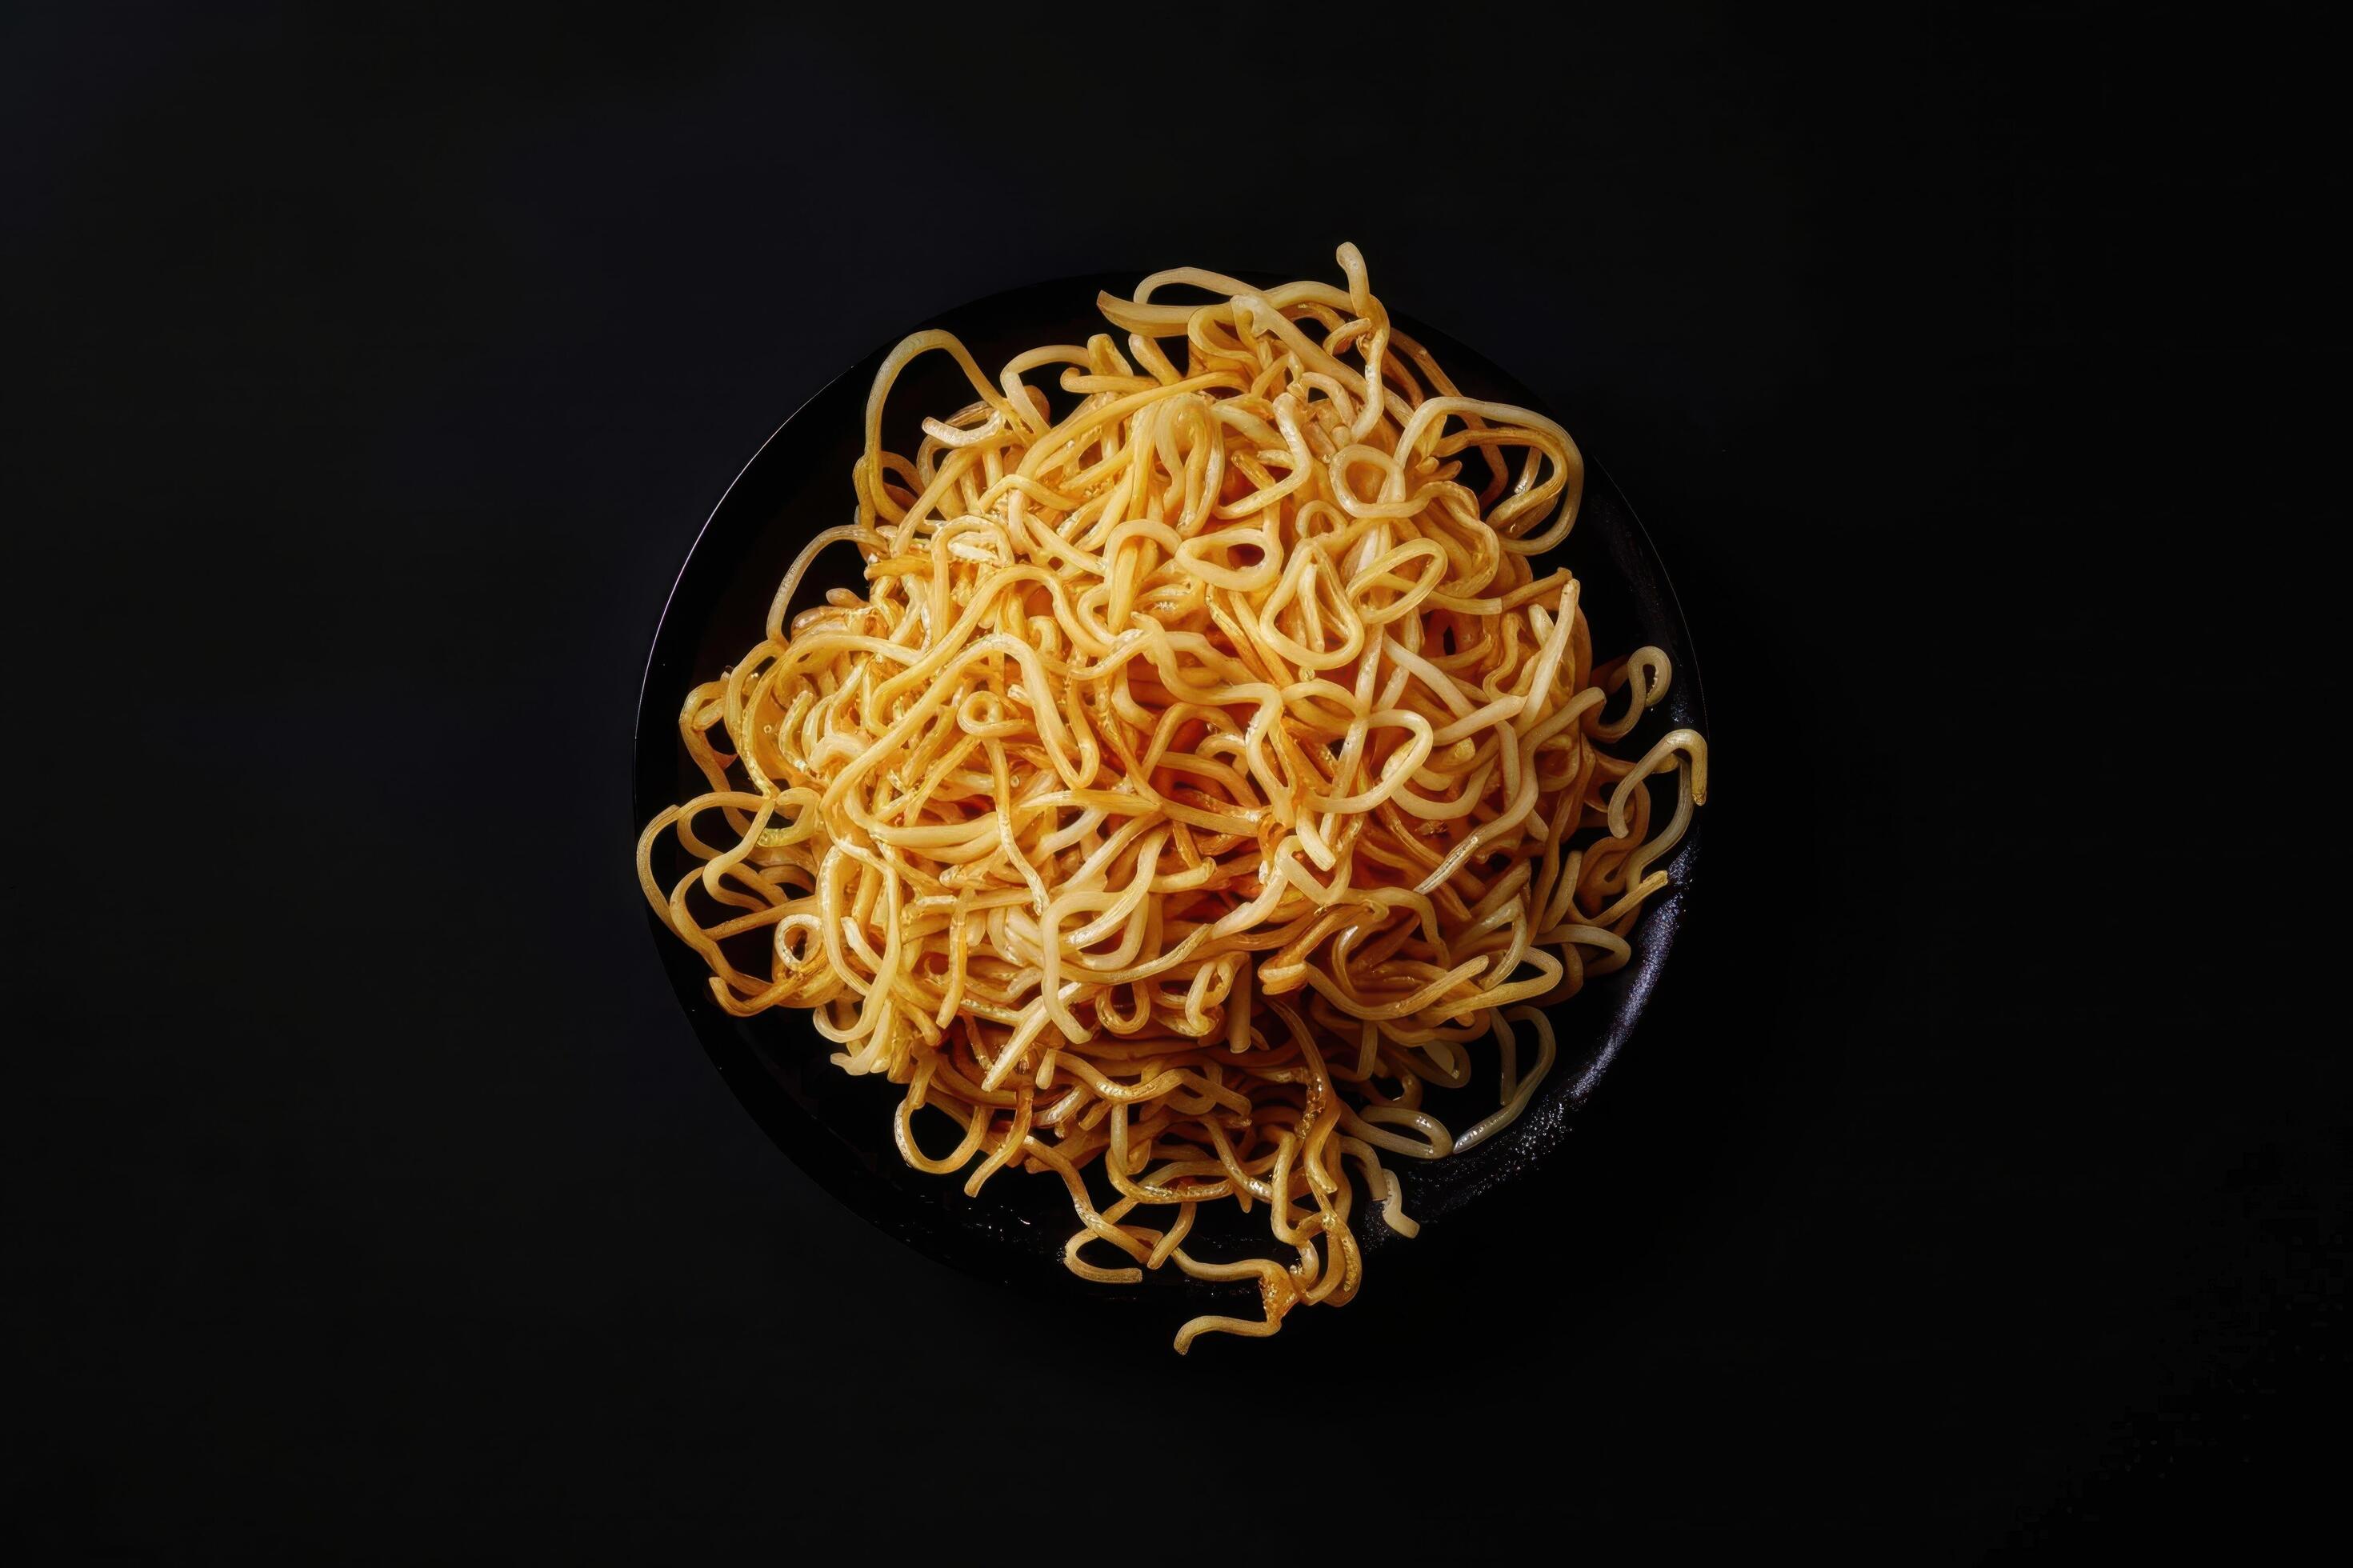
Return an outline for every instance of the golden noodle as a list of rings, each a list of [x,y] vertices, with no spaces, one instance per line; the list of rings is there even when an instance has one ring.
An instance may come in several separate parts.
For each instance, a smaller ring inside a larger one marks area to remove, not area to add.
[[[1706,789],[1704,741],[1678,728],[1628,760],[1609,751],[1670,689],[1668,658],[1651,647],[1597,667],[1573,576],[1530,567],[1574,525],[1583,464],[1567,433],[1533,411],[1462,397],[1425,349],[1390,323],[1354,247],[1341,247],[1345,288],[1304,280],[1265,290],[1191,268],[1155,274],[1099,309],[1124,335],[1028,351],[990,381],[955,337],[920,331],[887,356],[868,399],[855,521],[820,532],[785,574],[758,647],[685,698],[680,733],[710,789],[649,822],[637,847],[640,880],[658,914],[710,963],[713,996],[733,1015],[806,1008],[843,1070],[903,1085],[895,1142],[916,1169],[966,1175],[968,1194],[1007,1167],[1060,1177],[1079,1222],[1064,1258],[1082,1278],[1125,1283],[1169,1262],[1198,1279],[1257,1282],[1260,1318],[1197,1317],[1177,1333],[1271,1334],[1293,1305],[1347,1302],[1361,1285],[1348,1162],[1388,1226],[1412,1235],[1391,1160],[1447,1158],[1492,1136],[1525,1107],[1556,1056],[1545,1007],[1630,960],[1630,930]],[[882,449],[882,411],[908,362],[934,350],[954,357],[975,399],[923,428],[913,458]],[[1264,1210],[1273,1256],[1211,1263],[1184,1250],[1199,1204]],[[1477,1040],[1493,1040],[1497,1110],[1458,1131],[1422,1108],[1427,1091],[1470,1085]],[[811,561],[834,543],[858,547],[867,586],[786,618]],[[694,865],[673,887],[656,879],[652,851],[670,831]],[[1054,370],[1077,405],[1058,417],[1030,375]],[[1675,806],[1655,821],[1647,780],[1671,776]],[[1174,286],[1216,296],[1205,305],[1157,301]],[[926,1106],[948,1120],[918,1141]]]

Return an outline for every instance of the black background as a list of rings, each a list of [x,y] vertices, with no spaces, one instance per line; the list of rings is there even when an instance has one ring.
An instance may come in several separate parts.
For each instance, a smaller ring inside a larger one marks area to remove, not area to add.
[[[840,11],[807,24],[523,12],[16,5],[0,17],[14,827],[6,1273],[16,1436],[5,1507],[34,1542],[101,1555],[661,1556],[902,1549],[1494,1554],[1524,1523],[1567,1547],[1620,1533],[1951,1559],[2131,1540],[2256,1543],[2303,1521],[2342,1472],[2342,1437],[2308,1428],[2342,1399],[2348,1136],[2336,1032],[2293,1016],[2292,987],[2338,924],[2329,745],[2343,684],[2313,548],[2342,512],[2296,466],[2338,447],[2345,328],[2322,238],[2341,193],[2316,161],[2330,40],[2237,12],[2182,37],[2126,8],[1847,20],[1630,6],[1542,25],[1493,13]],[[837,1206],[768,1146],[700,1054],[658,966],[628,866],[630,723],[649,631],[700,519],[770,428],[836,370],[951,303],[1048,276],[1180,264],[1328,274],[1340,239],[1363,246],[1383,296],[1481,347],[1550,398],[1641,509],[1683,595],[1716,717],[1711,834],[1694,928],[1650,1019],[1535,1195],[1431,1229],[1350,1308],[1174,1358],[1163,1325],[1039,1303],[934,1266]]]

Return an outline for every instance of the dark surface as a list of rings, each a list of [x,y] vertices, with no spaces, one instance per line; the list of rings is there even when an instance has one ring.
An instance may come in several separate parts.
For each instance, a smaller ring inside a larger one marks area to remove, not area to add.
[[[797,1009],[733,1017],[712,998],[709,966],[648,909],[648,922],[674,989],[714,1064],[751,1113],[806,1173],[897,1238],[981,1278],[1061,1296],[1134,1301],[1256,1317],[1257,1281],[1208,1282],[1163,1268],[1131,1288],[1081,1280],[1065,1268],[1064,1247],[1076,1223],[1059,1179],[999,1181],[968,1199],[960,1183],[912,1169],[897,1153],[891,1114],[899,1089],[842,1074],[828,1060],[835,1050]],[[849,515],[848,473],[862,450],[867,395],[895,336],[828,384],[759,447],[693,542],[656,628],[637,715],[632,828],[711,787],[678,739],[683,694],[731,668],[762,639],[776,585],[810,537]],[[1704,813],[1660,865],[1672,885],[1648,901],[1631,933],[1636,956],[1552,1010],[1559,1057],[1519,1117],[1492,1138],[1443,1162],[1396,1161],[1407,1212],[1421,1224],[1442,1222],[1471,1202],[1508,1196],[1525,1225],[1541,1225],[1566,1194],[1540,1171],[1629,1039],[1663,975],[1697,879],[1706,827]],[[1666,696],[1615,750],[1632,757],[1673,728],[1710,729],[1696,657],[1655,549],[1608,474],[1591,466],[1570,540],[1530,563],[1539,577],[1565,564],[1578,575],[1580,600],[1604,658],[1646,645],[1666,653],[1673,674]],[[1094,303],[1102,291],[1133,287],[1134,277],[1109,274],[1038,283],[964,304],[913,324],[952,331],[981,365],[994,367],[1040,343],[1081,342],[1105,325]],[[953,411],[969,398],[960,369],[934,354],[902,373],[882,427],[886,450],[912,450],[921,416]],[[1464,395],[1530,407],[1536,395],[1509,372],[1424,322],[1399,312],[1395,324],[1435,357]],[[1190,1255],[1213,1258],[1266,1254],[1264,1212],[1203,1205]],[[800,583],[790,614],[820,603],[828,590],[865,588],[857,553],[843,548],[818,559]],[[1379,1268],[1409,1239],[1377,1222],[1356,1227],[1365,1266]],[[1474,1089],[1428,1105],[1459,1127],[1493,1109]],[[670,888],[691,868],[668,833],[655,841],[655,879]],[[1672,781],[1652,787],[1654,811],[1673,810]]]
[[[1208,1553],[1498,1554],[1522,1524],[1571,1547],[1683,1539],[1913,1561],[2154,1543],[2272,1555],[2342,1484],[2348,1148],[2341,1023],[2295,1009],[2342,921],[2331,745],[2343,703],[2340,595],[2312,557],[2335,532],[2346,338],[2323,149],[2337,41],[2229,12],[2184,35],[2123,9],[1815,25],[1778,15],[1625,7],[1601,21],[1149,16],[1149,45],[1106,19],[841,13],[814,26],[585,15],[14,5],[0,14],[0,435],[16,707],[5,1203],[9,1533],[75,1556],[644,1557],[1191,1542]],[[1556,407],[1640,506],[1699,640],[1714,726],[1704,894],[1640,1032],[1545,1174],[1561,1195],[1539,1221],[1481,1205],[1383,1259],[1356,1305],[1174,1358],[1160,1325],[1038,1302],[927,1261],[849,1213],[779,1155],[713,1072],[670,993],[628,871],[632,716],[648,639],[682,552],[744,455],[828,377],[912,320],[1035,279],[1180,263],[1324,273],[1340,238],[1362,245],[1385,299],[1490,351]]]

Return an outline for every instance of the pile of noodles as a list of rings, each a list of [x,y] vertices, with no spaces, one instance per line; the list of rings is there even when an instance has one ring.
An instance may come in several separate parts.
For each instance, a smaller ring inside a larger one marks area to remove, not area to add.
[[[1628,934],[1706,786],[1704,740],[1678,728],[1633,755],[1610,751],[1669,689],[1668,659],[1652,647],[1597,666],[1573,576],[1531,568],[1574,524],[1583,464],[1567,432],[1532,411],[1463,398],[1427,352],[1389,322],[1354,247],[1341,247],[1345,288],[1305,280],[1263,290],[1195,268],[1158,273],[1099,309],[1119,333],[1020,353],[991,382],[952,335],[919,331],[888,355],[869,395],[854,521],[818,534],[783,578],[757,647],[684,700],[680,731],[710,790],[654,817],[638,846],[639,878],[659,915],[710,963],[713,995],[733,1014],[806,1008],[843,1070],[902,1084],[896,1144],[911,1165],[981,1186],[1007,1167],[1060,1178],[1078,1218],[1065,1260],[1086,1279],[1126,1282],[1168,1264],[1203,1279],[1257,1281],[1261,1317],[1198,1316],[1177,1333],[1271,1334],[1298,1303],[1345,1303],[1362,1282],[1348,1164],[1388,1226],[1412,1235],[1391,1161],[1443,1159],[1488,1139],[1523,1110],[1556,1058],[1545,1008],[1630,959]],[[974,402],[924,423],[911,458],[881,447],[885,401],[910,360],[946,353],[969,378]],[[1271,1256],[1206,1262],[1183,1247],[1203,1203],[1263,1208]],[[860,551],[867,586],[786,618],[813,558],[837,543]],[[1493,1084],[1493,1112],[1456,1130],[1423,1109],[1428,1090]],[[694,864],[673,887],[657,880],[652,852],[668,831]],[[1649,780],[1672,776],[1673,809],[1654,815]],[[1176,285],[1215,295],[1204,305],[1155,301]],[[1058,417],[1034,376],[1079,400]]]

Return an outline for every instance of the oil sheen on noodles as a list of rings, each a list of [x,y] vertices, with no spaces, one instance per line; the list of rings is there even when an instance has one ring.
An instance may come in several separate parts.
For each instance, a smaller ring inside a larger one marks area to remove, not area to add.
[[[1178,1352],[1207,1331],[1269,1335],[1298,1304],[1345,1304],[1362,1284],[1351,1165],[1380,1222],[1410,1236],[1395,1164],[1465,1152],[1517,1117],[1556,1059],[1546,1008],[1630,959],[1629,932],[1705,789],[1705,742],[1687,728],[1624,744],[1672,678],[1657,647],[1597,665],[1572,574],[1531,569],[1574,525],[1583,463],[1567,432],[1532,411],[1463,397],[1424,348],[1392,326],[1354,247],[1339,249],[1344,286],[1304,280],[1264,290],[1198,268],[1160,272],[1098,305],[1113,331],[1029,350],[990,378],[949,333],[916,332],[888,355],[870,391],[853,521],[818,534],[784,575],[757,647],[684,699],[680,734],[710,786],[646,826],[637,864],[655,911],[710,963],[713,996],[732,1014],[807,1009],[842,1070],[901,1084],[896,1144],[910,1164],[980,1188],[1009,1169],[1064,1184],[1076,1217],[1066,1264],[1087,1279],[1132,1283],[1151,1268],[1258,1285],[1259,1316],[1198,1316],[1176,1332]],[[936,352],[956,362],[973,401],[931,419],[911,457],[882,448],[883,409],[909,362]],[[1185,1248],[1202,1204],[1264,1215],[1265,1254],[1211,1261]],[[789,614],[813,559],[839,545],[860,552],[866,587]],[[1430,1090],[1492,1086],[1492,1110],[1451,1126],[1424,1107]],[[674,885],[657,879],[653,852],[669,833],[692,863]]]

